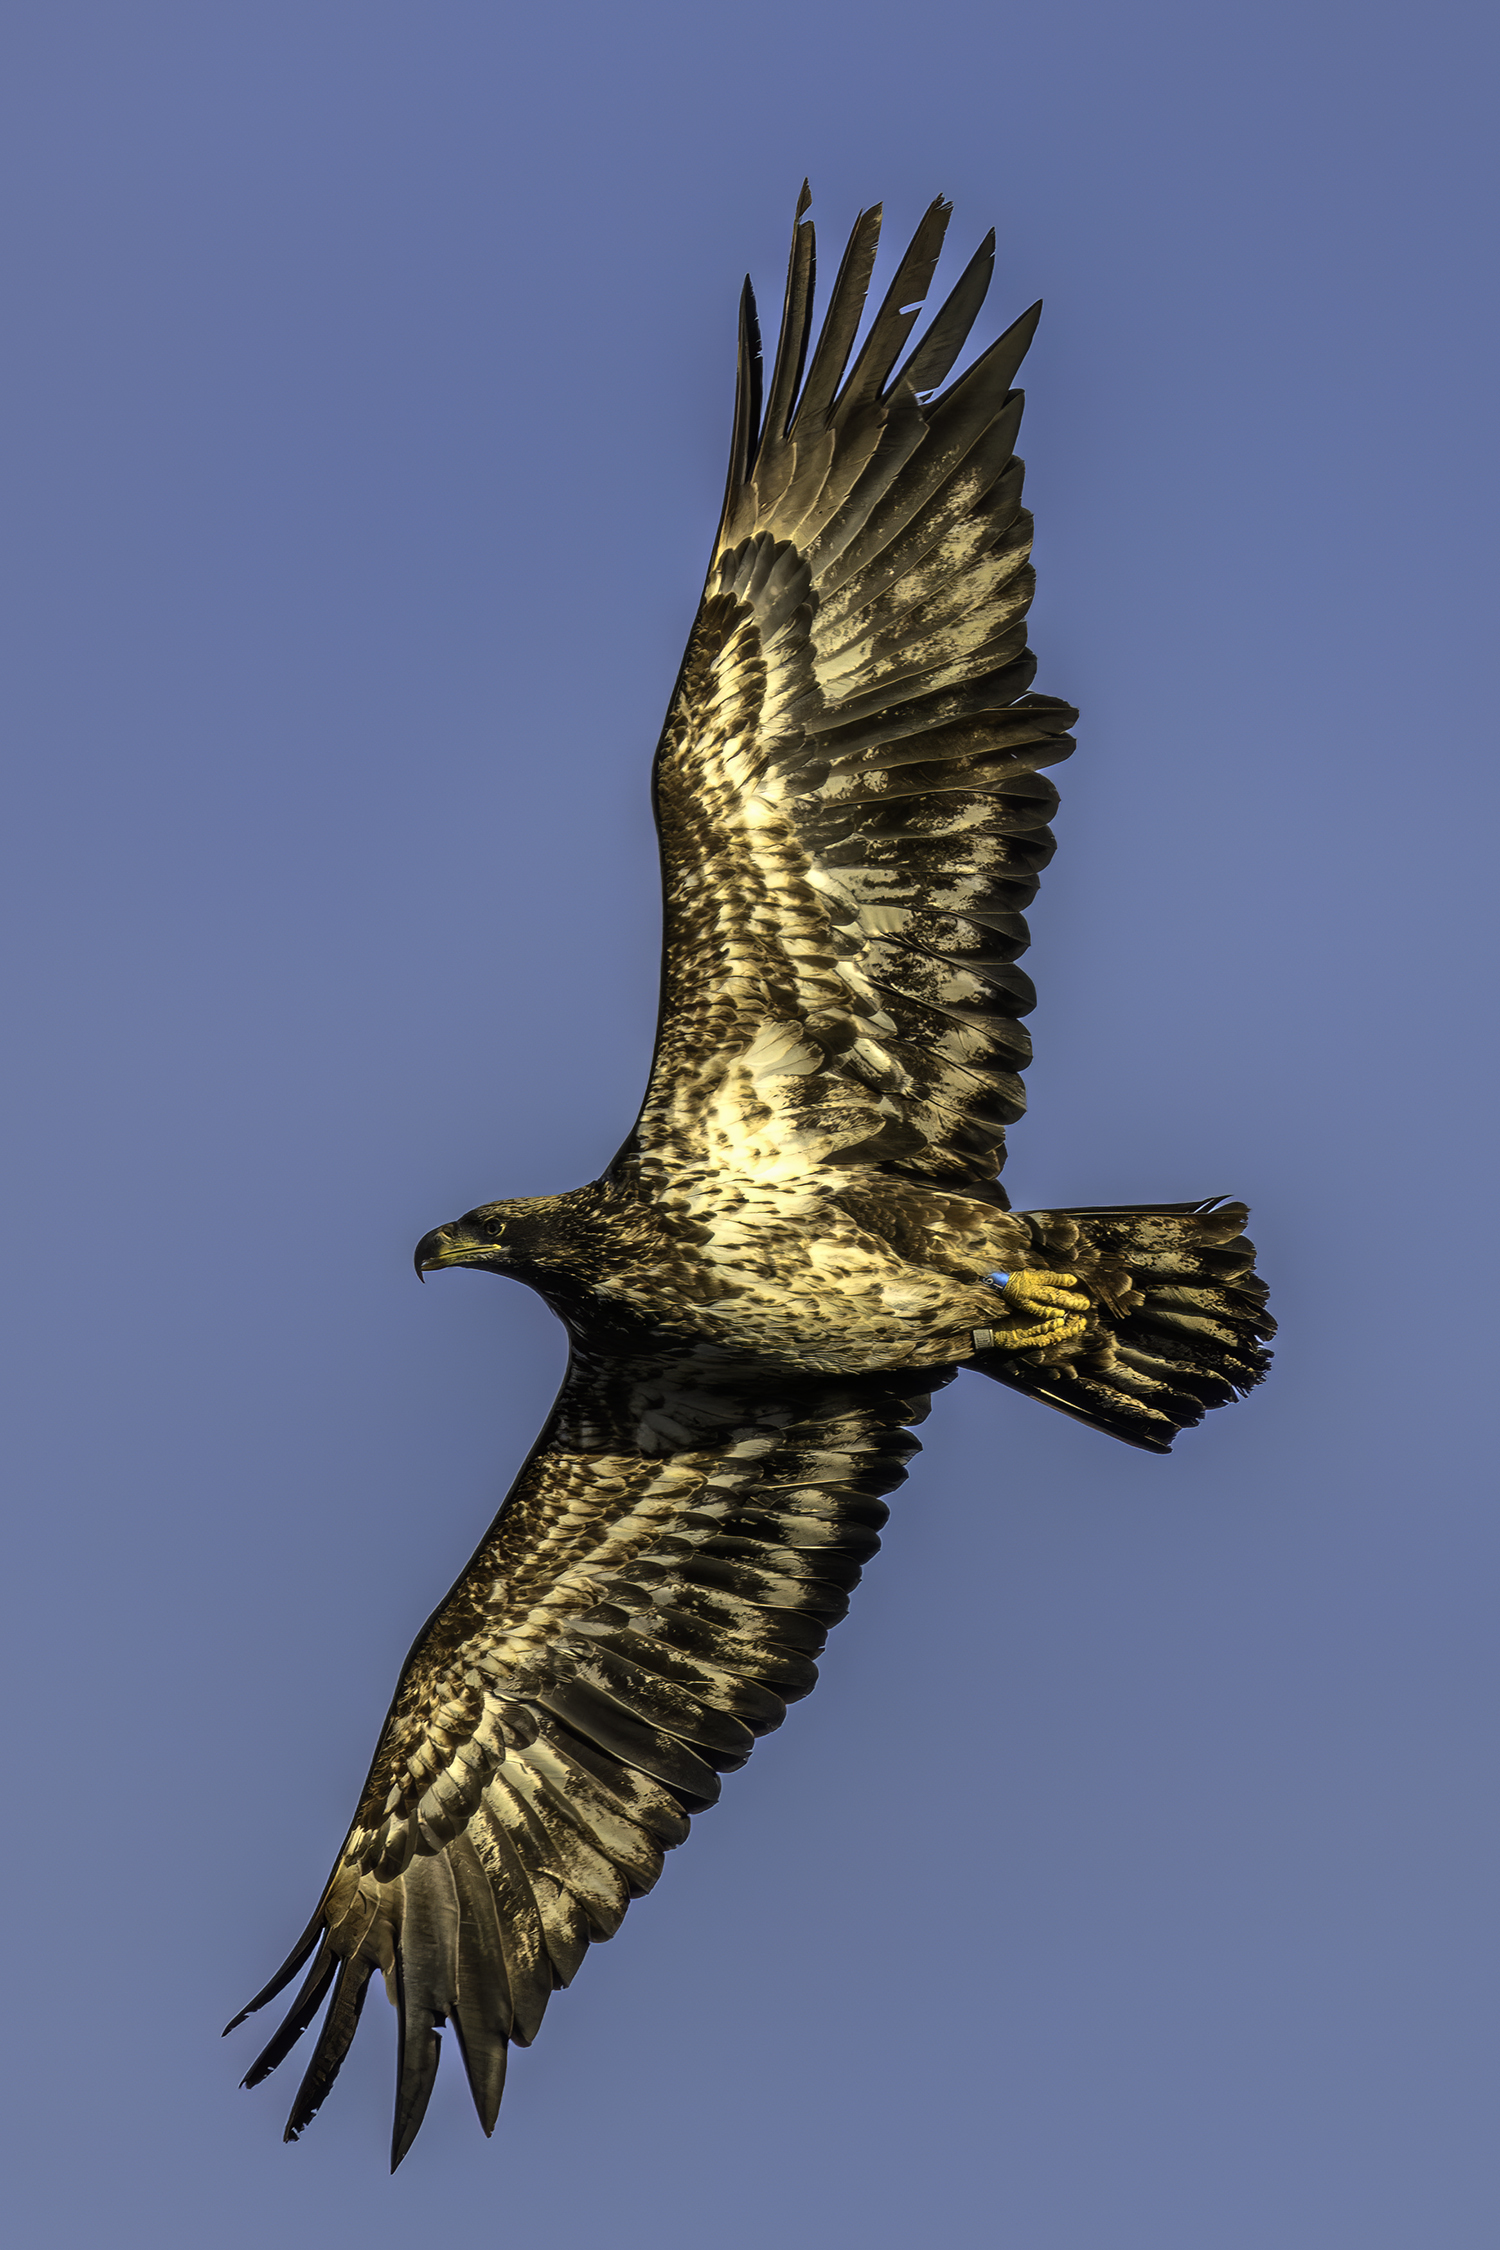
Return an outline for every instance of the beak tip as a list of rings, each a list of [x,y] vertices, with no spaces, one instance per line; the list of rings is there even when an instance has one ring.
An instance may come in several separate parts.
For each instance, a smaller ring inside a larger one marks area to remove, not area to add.
[[[419,1280],[425,1282],[427,1270],[436,1268],[445,1262],[443,1253],[450,1247],[445,1229],[432,1229],[418,1241],[413,1256],[413,1264]]]

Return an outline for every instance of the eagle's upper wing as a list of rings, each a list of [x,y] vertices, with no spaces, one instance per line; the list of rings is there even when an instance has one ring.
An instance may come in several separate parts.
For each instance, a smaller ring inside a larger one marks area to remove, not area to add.
[[[991,234],[905,363],[896,366],[933,275],[949,211],[941,200],[924,217],[851,368],[848,362],[873,264],[880,212],[863,214],[854,229],[809,366],[815,242],[804,189],[792,248],[783,327],[761,422],[758,336],[748,282],[742,319],[738,397],[725,508],[708,579],[658,753],[654,780],[666,892],[663,987],[656,1053],[642,1113],[615,1171],[658,1193],[702,1166],[787,1173],[822,1164],[877,1164],[929,1182],[995,1194],[1005,1126],[1022,1112],[1031,981],[1012,965],[1029,940],[1023,914],[1049,856],[1056,791],[1037,770],[1070,754],[1071,707],[1031,694],[1024,621],[1033,583],[1015,443],[1023,397],[1010,387],[1041,308],[1026,313],[955,382],[941,390],[986,291],[994,259]]]
[[[721,1782],[816,1681],[815,1659],[871,1554],[916,1441],[906,1434],[950,1369],[916,1377],[782,1378],[702,1355],[632,1361],[575,1359],[546,1430],[468,1568],[421,1635],[404,1668],[357,1813],[316,1915],[288,1962],[235,2022],[277,1995],[312,1955],[293,2008],[244,2081],[256,2084],[286,2056],[332,1989],[331,2003],[286,2128],[295,2139],[324,2099],[352,2039],[372,1971],[379,1966],[399,2012],[400,2059],[392,2166],[413,2142],[433,2086],[442,2022],[452,2021],[485,2132],[499,2111],[508,2041],[531,2042],[553,1988],[569,1983],[590,1941],[610,1936]]]

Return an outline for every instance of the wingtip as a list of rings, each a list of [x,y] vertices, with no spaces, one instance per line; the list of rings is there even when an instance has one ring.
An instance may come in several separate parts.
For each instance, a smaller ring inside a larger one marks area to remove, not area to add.
[[[797,203],[795,217],[799,222],[810,206],[812,199],[809,181],[804,177]]]
[[[393,2135],[390,2165],[390,2171],[393,2176],[409,2154],[414,2145],[425,2117],[426,2101],[415,2118],[408,2118]]]
[[[281,1993],[313,1952],[324,1926],[321,1906],[279,1969],[226,2026],[221,2036],[227,2036]]]
[[[740,329],[743,346],[749,357],[758,364],[763,353],[757,302],[752,277],[746,273],[740,299]]]

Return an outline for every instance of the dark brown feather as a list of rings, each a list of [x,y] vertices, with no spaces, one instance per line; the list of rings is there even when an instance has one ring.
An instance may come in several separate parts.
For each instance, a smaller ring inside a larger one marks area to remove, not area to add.
[[[377,1967],[399,2013],[393,2167],[413,2145],[452,2022],[483,2131],[495,2127],[510,2044],[527,2045],[592,1943],[608,1939],[731,1773],[817,1679],[817,1659],[873,1554],[930,1396],[962,1362],[1150,1451],[1262,1376],[1270,1325],[1237,1205],[1009,1213],[998,1177],[1030,1054],[1025,912],[1051,855],[1056,789],[1041,771],[1071,755],[1071,706],[1030,692],[1031,527],[1015,448],[1023,400],[1012,387],[1040,311],[1034,306],[942,391],[979,311],[994,262],[990,235],[894,378],[944,242],[948,205],[929,207],[856,354],[880,227],[878,207],[855,223],[812,354],[815,243],[803,188],[763,423],[760,337],[749,282],[742,300],[734,419],[723,521],[653,772],[666,892],[662,1005],[650,1083],[637,1125],[604,1178],[571,1195],[482,1207],[423,1240],[417,1264],[490,1264],[543,1291],[572,1333],[570,1371],[545,1429],[474,1557],[407,1657],[353,1822],[313,1923],[246,2015],[307,1975],[246,2084],[274,2070],[333,1992],[286,2130],[295,2138],[334,2082]],[[1010,1268],[1074,1275],[1084,1308],[1065,1341],[1005,1348]]]

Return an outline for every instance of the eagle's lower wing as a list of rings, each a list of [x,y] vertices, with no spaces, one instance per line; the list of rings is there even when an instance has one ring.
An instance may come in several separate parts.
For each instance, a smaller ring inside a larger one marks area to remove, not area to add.
[[[509,2042],[530,2043],[553,1988],[569,1983],[590,1941],[610,1936],[729,1772],[816,1682],[815,1660],[871,1554],[916,1441],[907,1434],[948,1370],[915,1377],[783,1378],[738,1363],[665,1356],[632,1362],[575,1360],[548,1426],[478,1551],[408,1657],[351,1830],[313,1921],[284,1967],[243,2013],[266,2003],[313,1957],[291,2011],[245,2079],[255,2084],[283,2060],[331,1992],[328,2011],[286,2127],[294,2139],[320,2107],[353,2037],[371,1973],[381,1968],[399,2013],[400,2056],[392,2166],[406,2153],[420,2125],[437,2067],[440,2025],[452,2021],[485,2132],[496,2122]]]
[[[1033,671],[1023,624],[1033,583],[1015,440],[1023,400],[1009,387],[1035,327],[1035,307],[938,396],[983,297],[994,258],[989,238],[903,367],[891,374],[932,277],[948,213],[941,201],[928,212],[847,375],[878,233],[878,210],[857,222],[805,380],[813,281],[813,232],[803,196],[792,251],[784,321],[761,428],[758,345],[747,285],[730,481],[714,558],[658,753],[654,784],[666,890],[663,988],[656,1054],[642,1113],[615,1172],[661,1194],[702,1168],[786,1175],[825,1164],[879,1164],[932,1183],[994,1193],[1006,1125],[1022,1112],[1031,982],[1012,965],[1029,940],[1023,914],[1053,847],[1047,825],[1057,794],[1038,769],[1070,754],[1071,707],[1026,693]]]

